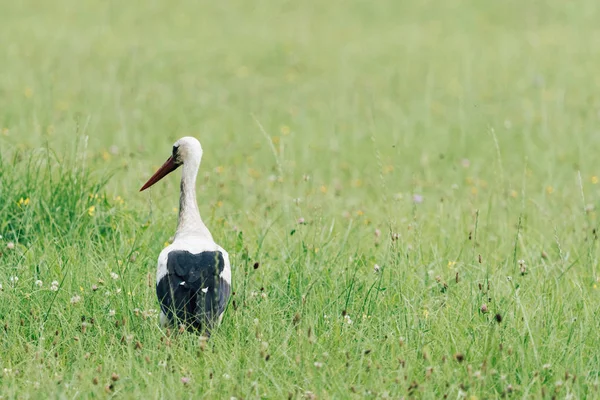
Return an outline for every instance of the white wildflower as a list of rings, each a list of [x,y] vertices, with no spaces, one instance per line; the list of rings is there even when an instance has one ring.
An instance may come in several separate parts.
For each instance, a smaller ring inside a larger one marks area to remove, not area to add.
[[[112,272],[111,271],[110,276],[113,280],[117,280],[119,277],[119,275],[114,272]]]
[[[109,311],[109,316],[114,316],[116,313],[117,312],[113,309],[112,309],[110,310]]]
[[[41,287],[43,286],[43,282],[40,280],[36,280],[35,283],[36,286]]]
[[[52,281],[50,289],[52,291],[58,291],[59,287],[59,285],[58,281]]]
[[[347,313],[344,317],[345,322],[349,325],[351,325],[353,322],[348,314]]]
[[[150,309],[142,312],[142,315],[144,319],[151,318],[151,317],[155,317],[157,314],[157,310],[155,309]]]
[[[380,272],[380,266],[377,264],[375,264],[374,267],[374,272],[376,273]]]
[[[76,295],[72,297],[70,301],[71,304],[76,304],[80,302],[81,301],[81,297],[78,295]]]

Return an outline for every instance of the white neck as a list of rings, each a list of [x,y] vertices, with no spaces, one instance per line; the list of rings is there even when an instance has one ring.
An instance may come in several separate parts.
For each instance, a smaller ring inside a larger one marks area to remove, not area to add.
[[[202,236],[213,241],[211,234],[203,222],[200,215],[196,198],[196,190],[195,188],[199,162],[185,162],[182,167],[182,176],[180,188],[180,202],[178,224],[175,236],[175,240],[178,237],[191,235],[196,236]]]

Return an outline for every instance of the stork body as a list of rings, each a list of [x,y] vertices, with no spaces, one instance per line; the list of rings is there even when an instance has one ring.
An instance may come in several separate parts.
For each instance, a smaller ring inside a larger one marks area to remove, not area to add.
[[[157,279],[156,291],[161,307],[160,321],[163,326],[172,325],[177,326],[182,325],[209,335],[213,327],[220,322],[230,296],[231,288],[231,272],[228,253],[215,243],[210,232],[201,219],[197,204],[195,186],[197,173],[202,157],[202,149],[200,143],[193,137],[184,137],[176,142],[173,147],[173,153],[165,163],[148,181],[141,190],[146,189],[182,165],[182,174],[178,225],[173,243],[162,250],[158,258]]]

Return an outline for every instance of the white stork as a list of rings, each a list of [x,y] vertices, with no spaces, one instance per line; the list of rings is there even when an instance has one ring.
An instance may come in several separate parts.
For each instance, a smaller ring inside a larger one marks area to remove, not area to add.
[[[145,190],[182,165],[182,172],[178,223],[173,243],[162,250],[158,258],[157,279],[156,292],[161,306],[160,325],[183,326],[197,330],[209,336],[212,328],[220,322],[231,292],[231,272],[228,254],[225,250],[215,243],[211,234],[202,220],[197,206],[195,185],[198,170],[203,152],[199,141],[192,137],[183,137],[173,144],[172,154],[139,191]]]

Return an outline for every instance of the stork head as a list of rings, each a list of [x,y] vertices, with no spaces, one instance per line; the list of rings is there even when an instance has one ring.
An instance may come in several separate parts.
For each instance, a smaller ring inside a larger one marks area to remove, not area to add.
[[[195,170],[197,170],[201,160],[203,152],[200,142],[195,137],[183,137],[174,143],[171,156],[166,161],[144,185],[140,190],[141,191],[145,190],[182,165],[189,166]]]

